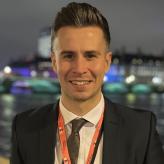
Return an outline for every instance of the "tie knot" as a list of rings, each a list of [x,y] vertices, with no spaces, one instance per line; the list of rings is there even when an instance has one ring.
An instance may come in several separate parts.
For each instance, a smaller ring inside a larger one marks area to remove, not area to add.
[[[81,118],[82,119],[75,119],[71,121],[72,125],[72,132],[77,133],[79,132],[82,127],[87,121],[85,119]]]

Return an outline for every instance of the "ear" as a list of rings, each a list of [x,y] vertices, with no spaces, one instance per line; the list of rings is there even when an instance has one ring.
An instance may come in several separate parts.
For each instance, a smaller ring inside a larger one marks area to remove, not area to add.
[[[112,52],[110,51],[108,52],[107,52],[105,57],[106,63],[106,67],[105,70],[106,68],[106,73],[109,71],[112,59]]]
[[[57,69],[56,64],[56,56],[54,52],[51,52],[51,61],[52,67],[55,73],[57,70],[56,67]]]

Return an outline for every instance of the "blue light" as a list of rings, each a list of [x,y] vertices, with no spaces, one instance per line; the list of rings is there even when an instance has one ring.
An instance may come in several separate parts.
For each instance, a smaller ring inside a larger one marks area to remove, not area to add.
[[[117,65],[113,64],[110,66],[110,70],[106,73],[106,81],[109,82],[123,82],[124,80],[124,75],[121,73],[124,71],[124,67],[121,67]]]
[[[25,67],[23,68],[12,68],[14,74],[19,75],[25,77],[30,77],[31,76],[30,71],[30,69]]]

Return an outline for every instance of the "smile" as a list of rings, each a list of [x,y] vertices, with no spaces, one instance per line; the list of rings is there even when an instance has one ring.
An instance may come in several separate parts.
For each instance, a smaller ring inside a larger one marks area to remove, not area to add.
[[[75,85],[79,85],[79,86],[91,84],[90,83],[93,81],[89,80],[70,80],[72,81],[68,81]]]

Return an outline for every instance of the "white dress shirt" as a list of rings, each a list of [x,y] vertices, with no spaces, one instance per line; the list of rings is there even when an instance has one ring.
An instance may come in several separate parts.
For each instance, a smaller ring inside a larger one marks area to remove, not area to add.
[[[104,98],[102,94],[100,102],[90,111],[86,114],[84,116],[80,117],[71,112],[66,109],[62,103],[62,100],[60,99],[59,105],[64,121],[67,138],[71,133],[71,122],[73,119],[82,118],[83,118],[88,121],[80,130],[79,132],[80,136],[80,144],[78,160],[78,164],[85,164],[88,156],[88,154],[93,136],[97,125],[102,113],[104,110]],[[61,151],[59,138],[58,131],[57,129],[57,138],[55,150],[55,164],[62,164],[62,156]],[[102,162],[102,158],[103,140],[103,135],[102,135],[98,148],[94,163],[95,164],[101,164]]]

